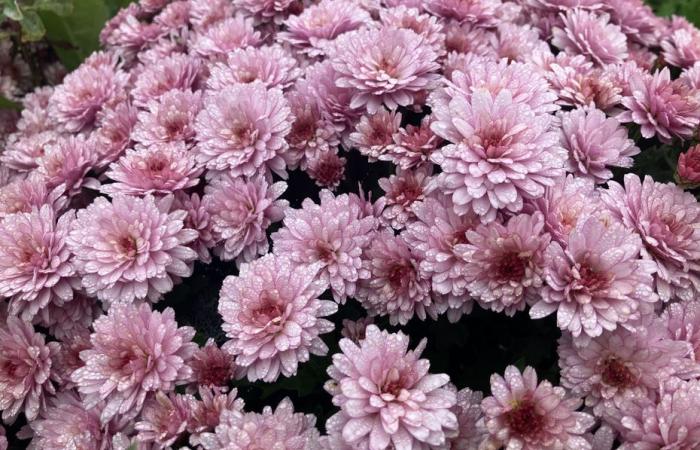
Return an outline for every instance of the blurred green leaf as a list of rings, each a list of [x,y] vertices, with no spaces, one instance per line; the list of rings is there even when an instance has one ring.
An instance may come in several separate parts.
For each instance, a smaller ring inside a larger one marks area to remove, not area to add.
[[[70,14],[73,10],[74,6],[72,2],[65,0],[36,0],[34,4],[37,10],[52,11],[58,15],[62,16]]]
[[[53,12],[45,11],[40,13],[46,27],[46,39],[51,44],[64,65],[70,70],[74,69],[94,51],[99,48],[99,34],[106,21],[110,18],[110,9],[103,0],[74,0],[74,7],[71,13],[62,17]]]
[[[23,14],[17,2],[13,0],[4,0],[3,14],[10,19],[18,22],[22,20]]]
[[[0,109],[15,109],[17,110],[21,109],[21,105],[17,103],[5,98],[1,96],[0,97]]]
[[[40,40],[44,35],[46,31],[41,19],[36,11],[28,10],[24,11],[22,19],[19,21],[22,28],[22,35],[21,37],[23,42],[32,42]]]
[[[133,0],[104,0],[104,1],[110,9],[111,14],[113,15],[117,13],[120,9],[127,6],[131,3],[133,3]]]
[[[700,26],[700,0],[647,0],[647,3],[654,9],[656,13],[663,16],[678,15],[686,17],[688,20],[696,25]]]

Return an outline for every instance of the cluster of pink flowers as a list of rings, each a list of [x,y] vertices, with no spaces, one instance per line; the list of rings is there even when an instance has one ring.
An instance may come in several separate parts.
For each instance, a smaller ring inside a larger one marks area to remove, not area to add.
[[[24,95],[22,115],[0,114],[0,411],[5,426],[22,416],[28,425],[10,439],[30,439],[30,449],[190,449],[203,450],[595,450],[694,449],[700,440],[700,204],[693,192],[700,184],[700,31],[683,18],[660,19],[637,0],[142,0],[120,11],[101,31],[102,47],[59,84]],[[490,378],[490,395],[452,384],[449,374],[431,372],[424,339],[414,348],[400,328],[413,320],[460,319],[476,308],[552,321],[562,331],[558,346],[560,387],[540,378],[532,367],[505,366]],[[336,408],[321,428],[287,398],[256,413],[238,397],[237,383],[272,383],[295,376],[310,359],[328,362],[326,390]],[[215,259],[227,271],[217,300],[222,332],[205,343],[195,328],[179,325],[167,295]],[[640,157],[671,164],[676,183],[654,179],[634,165]],[[334,315],[352,302],[367,314],[355,322]],[[0,427],[0,450],[7,446],[4,428]],[[299,198],[299,182],[311,192]]]

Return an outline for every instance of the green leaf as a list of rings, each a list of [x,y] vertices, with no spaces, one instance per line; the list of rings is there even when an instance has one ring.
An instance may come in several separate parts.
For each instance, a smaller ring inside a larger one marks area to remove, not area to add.
[[[112,15],[116,14],[120,9],[125,7],[129,5],[131,3],[133,3],[133,0],[104,0],[105,4],[110,8],[110,11]]]
[[[6,0],[5,5],[3,9],[3,14],[12,20],[17,21],[17,22],[21,21],[23,17],[23,13],[19,5],[16,0]]]
[[[47,29],[46,39],[51,44],[64,65],[70,70],[74,69],[94,51],[99,48],[99,34],[106,21],[110,18],[110,10],[103,0],[74,0],[74,9],[68,16],[60,17],[53,12],[45,11],[39,12]]]
[[[64,16],[70,14],[73,10],[74,6],[71,0],[35,0],[34,7],[38,10],[47,11],[51,11],[60,16]]]
[[[15,102],[0,96],[0,109],[12,109],[19,110],[21,109],[21,105]]]
[[[44,35],[46,30],[42,21],[38,14],[32,10],[25,11],[22,19],[20,22],[22,29],[22,36],[21,38],[23,42],[32,42],[40,40]]]

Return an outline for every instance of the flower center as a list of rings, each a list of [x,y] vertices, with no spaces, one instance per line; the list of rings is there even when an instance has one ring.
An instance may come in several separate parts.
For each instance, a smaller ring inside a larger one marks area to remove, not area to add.
[[[528,398],[520,401],[509,411],[505,413],[505,421],[509,428],[514,434],[525,437],[538,435],[544,427],[545,421],[544,416],[538,412],[534,402]]]
[[[304,143],[313,138],[316,132],[316,122],[310,114],[298,118],[293,124],[290,139],[292,143],[300,144]]]
[[[384,382],[381,387],[381,392],[385,394],[389,394],[397,398],[403,388],[404,383],[402,379],[401,374],[398,369],[394,367],[390,369],[385,378]]]
[[[608,284],[608,277],[603,273],[598,272],[588,264],[584,262],[579,269],[579,282],[581,286],[590,292],[604,289]]]
[[[413,271],[411,264],[407,261],[401,261],[397,262],[390,267],[387,274],[387,278],[392,288],[397,289],[395,290],[402,288],[402,280],[406,280],[406,283],[411,278]]]
[[[628,367],[616,357],[609,357],[603,362],[602,367],[601,378],[604,383],[610,386],[621,388],[629,387],[634,384],[634,376]]]
[[[240,147],[247,147],[251,145],[257,138],[258,131],[250,128],[248,124],[237,122],[235,122],[229,131],[230,135],[230,139],[233,145]]]
[[[167,159],[164,154],[159,153],[155,153],[148,161],[148,170],[153,173],[158,173],[163,171],[167,166],[168,168],[168,163]]]
[[[283,310],[281,302],[280,302],[276,293],[271,293],[266,291],[261,294],[260,302],[260,306],[252,312],[252,320],[258,327],[265,327],[269,325],[279,325],[282,321]]]
[[[327,263],[335,261],[336,255],[335,251],[331,244],[326,241],[322,240],[318,240],[316,244],[317,257],[322,261]]]
[[[525,259],[520,257],[517,252],[510,252],[501,256],[500,260],[496,264],[495,268],[498,275],[501,280],[516,281],[522,279],[525,273]]]
[[[133,258],[137,254],[138,250],[138,246],[136,238],[130,235],[125,235],[120,238],[117,243],[117,249],[119,253],[129,258]]]

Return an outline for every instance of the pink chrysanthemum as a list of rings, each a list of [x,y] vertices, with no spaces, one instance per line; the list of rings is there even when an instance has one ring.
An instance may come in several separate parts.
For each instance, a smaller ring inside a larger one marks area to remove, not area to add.
[[[693,349],[693,357],[696,361],[700,361],[700,305],[694,301],[683,301],[681,302],[669,304],[663,313],[661,317],[671,336],[674,340],[687,342]]]
[[[425,38],[410,30],[402,29],[381,28],[359,30],[343,34],[336,41],[336,50],[332,58],[333,68],[340,74],[335,83],[341,87],[356,89],[349,106],[354,107],[366,106],[369,113],[375,113],[383,103],[391,109],[412,104],[416,95],[434,86],[439,77],[435,72],[440,68],[436,61],[437,55]]]
[[[378,159],[392,162],[398,166],[405,170],[416,168],[429,163],[431,154],[435,151],[442,141],[439,137],[435,135],[431,129],[432,118],[428,116],[421,121],[420,126],[408,125],[404,128],[400,128],[393,136],[394,145],[389,146],[386,152],[380,155]]]
[[[574,395],[585,398],[587,406],[592,407],[596,415],[622,407],[626,398],[646,398],[655,399],[660,383],[673,377],[691,378],[697,376],[698,365],[690,359],[690,346],[685,342],[673,340],[662,322],[654,318],[645,323],[645,328],[634,332],[621,328],[592,339],[586,345],[581,345],[565,332],[559,342],[558,352],[562,386],[571,390]]]
[[[456,394],[457,401],[452,410],[457,418],[458,424],[457,429],[449,435],[450,450],[472,450],[477,449],[480,444],[485,441],[488,434],[483,419],[483,413],[480,406],[483,398],[483,394],[477,391],[473,391],[468,388],[460,389]]]
[[[120,194],[135,196],[154,195],[163,195],[196,186],[203,169],[196,164],[195,157],[189,150],[186,144],[182,140],[169,143],[159,143],[148,146],[140,146],[135,149],[127,151],[125,155],[111,165],[105,176],[115,182],[101,185],[100,191],[112,196]]]
[[[394,145],[393,136],[399,131],[402,115],[393,111],[389,111],[383,108],[370,115],[363,115],[357,124],[354,132],[349,135],[349,143],[358,149],[361,153],[369,158],[370,162],[375,161],[385,154]]]
[[[236,8],[231,0],[211,0],[207,2],[202,2],[195,0],[188,0],[190,7],[190,21],[194,29],[198,31],[204,30],[208,28],[212,25],[235,14]]]
[[[337,127],[338,131],[342,132],[344,129],[353,127],[362,113],[361,105],[352,105],[352,100],[355,90],[349,87],[340,87],[335,83],[342,75],[335,71],[330,61],[328,60],[312,66],[306,69],[306,75],[303,81],[306,84],[308,91],[315,93],[322,114],[326,119]]]
[[[251,83],[259,80],[268,88],[276,87],[284,89],[290,86],[302,73],[298,67],[298,63],[291,53],[280,46],[275,45],[257,48],[249,47],[235,50],[228,54],[226,62],[219,62],[211,66],[207,85],[209,89],[218,90],[241,83]]]
[[[10,135],[5,150],[0,156],[0,161],[9,168],[22,172],[28,172],[38,167],[38,163],[45,152],[45,147],[53,143],[59,139],[59,134],[51,131],[47,131],[26,136],[14,134]]]
[[[33,173],[29,177],[12,181],[0,188],[0,220],[10,215],[17,213],[27,213],[36,208],[40,208],[44,205],[50,205],[55,212],[61,213],[67,204],[67,199],[63,194],[63,186],[52,189],[48,189],[43,179],[40,175]]]
[[[322,267],[317,276],[332,289],[334,300],[340,303],[355,295],[357,281],[368,278],[369,273],[362,265],[361,254],[370,242],[371,234],[377,227],[377,220],[374,216],[364,217],[359,205],[346,194],[335,197],[331,192],[325,190],[320,193],[320,204],[313,203],[311,199],[304,199],[301,209],[289,209],[286,215],[283,228],[272,234],[274,253],[288,257],[295,264],[306,265],[321,263]]]
[[[168,308],[162,312],[152,311],[148,304],[134,305],[116,301],[110,308],[108,314],[100,317],[93,324],[94,331],[91,336],[92,347],[79,353],[85,365],[73,372],[71,379],[77,386],[87,408],[93,408],[102,401],[106,402],[100,416],[102,424],[107,424],[117,413],[134,417],[141,411],[147,394],[159,390],[166,392],[174,390],[175,386],[189,380],[192,372],[187,363],[198,346],[190,341],[196,332],[190,327],[178,327],[173,310]]]
[[[678,27],[671,32],[660,44],[663,50],[663,57],[666,62],[677,67],[683,68],[687,68],[693,65],[700,60],[700,30],[692,26],[690,27]]]
[[[29,449],[56,450],[75,449],[98,450],[119,450],[112,444],[112,435],[120,430],[122,424],[117,420],[113,421],[104,427],[100,424],[99,411],[92,409],[85,408],[77,394],[73,391],[63,391],[51,399],[48,406],[38,419],[30,423],[33,436]]]
[[[235,365],[232,356],[227,353],[217,346],[211,337],[205,345],[199,348],[193,355],[189,364],[192,369],[195,386],[218,388],[227,389],[229,382],[233,379],[235,372]]]
[[[345,0],[323,0],[317,4],[313,4],[305,8],[301,14],[289,17],[285,22],[286,29],[276,35],[279,40],[289,43],[303,53],[313,57],[324,56],[327,48],[334,39],[344,33],[355,30],[372,21],[370,15],[351,1]]]
[[[5,423],[11,424],[22,411],[29,422],[36,419],[40,411],[44,409],[46,396],[55,394],[55,388],[53,382],[59,381],[57,375],[52,369],[52,358],[59,352],[59,344],[55,342],[46,343],[44,335],[36,332],[30,324],[14,316],[9,316],[4,323],[0,324],[0,410],[2,410],[2,418]]]
[[[242,15],[238,14],[236,16],[226,18],[210,26],[194,36],[190,46],[191,50],[198,55],[204,58],[212,60],[224,60],[229,53],[237,49],[258,45],[261,41],[261,36],[259,31],[255,31],[252,18],[246,18]]]
[[[499,208],[518,213],[522,209],[524,199],[532,199],[544,196],[545,187],[553,185],[556,178],[562,175],[566,152],[559,146],[556,132],[551,131],[551,116],[538,114],[525,105],[514,101],[509,90],[502,91],[495,97],[485,90],[478,90],[472,94],[470,102],[459,96],[450,101],[448,109],[454,115],[446,121],[440,120],[432,124],[432,129],[440,136],[455,144],[438,149],[430,159],[441,167],[442,173],[437,176],[437,182],[444,192],[451,195],[457,214],[464,214],[471,210],[481,217],[482,222],[494,221]]]
[[[81,288],[66,240],[71,224],[71,215],[67,214],[59,217],[48,204],[36,209],[28,213],[19,213],[6,217],[0,224],[0,246],[3,250],[0,254],[0,295],[10,299],[10,314],[19,315],[28,322],[51,303],[60,305],[73,299],[74,290]]]
[[[627,129],[621,126],[615,118],[607,118],[604,112],[597,109],[577,109],[561,115],[561,122],[560,143],[569,153],[568,171],[580,176],[592,178],[596,183],[603,183],[612,178],[613,174],[609,166],[629,168],[633,163],[632,157],[639,154],[640,150],[628,136]]]
[[[341,335],[345,338],[349,339],[358,345],[365,337],[367,327],[375,322],[372,317],[365,317],[357,320],[353,320],[343,319],[342,324]]]
[[[611,16],[611,22],[620,26],[622,31],[627,37],[629,41],[634,41],[641,45],[652,47],[659,44],[659,29],[663,26],[660,19],[655,16],[650,6],[646,4],[641,0],[609,0],[605,3]]]
[[[94,142],[98,161],[98,166],[105,166],[119,158],[127,148],[131,147],[132,141],[132,133],[138,120],[137,117],[138,110],[128,102],[120,103],[111,108],[102,111],[99,117],[99,128],[91,135]]]
[[[468,23],[487,28],[497,23],[496,15],[499,8],[503,8],[500,0],[425,0],[424,7],[430,12],[446,19],[453,19],[461,23]]]
[[[381,21],[384,26],[402,29],[408,29],[423,37],[429,45],[431,45],[438,55],[443,55],[445,52],[445,35],[443,31],[444,26],[437,18],[429,14],[423,14],[417,9],[404,6],[399,6],[392,8],[384,9],[380,11],[380,17]]]
[[[286,175],[283,153],[289,148],[285,138],[290,132],[293,116],[280,89],[268,89],[260,82],[249,84],[237,84],[209,94],[205,100],[207,107],[200,112],[195,123],[198,143],[194,149],[197,154],[198,161],[209,169],[219,171],[227,171],[231,176],[238,177],[242,175],[250,177],[256,175],[261,168],[265,167],[281,175]]]
[[[359,284],[356,297],[371,315],[388,315],[392,325],[399,324],[404,325],[416,315],[423,321],[427,315],[435,318],[442,308],[434,302],[431,287],[431,281],[420,272],[421,256],[420,252],[410,247],[403,236],[396,236],[391,232],[386,230],[377,233],[363,255],[364,269],[370,273],[369,278],[362,280]]]
[[[198,237],[188,245],[197,253],[198,260],[207,265],[212,261],[210,250],[216,243],[212,228],[211,216],[207,208],[203,203],[199,194],[195,193],[188,195],[181,191],[176,193],[172,208],[176,210],[184,210],[187,214],[183,222],[185,228],[191,229],[197,231]]]
[[[651,177],[645,177],[642,183],[637,175],[627,174],[624,178],[624,186],[611,181],[608,190],[603,191],[602,199],[619,219],[640,236],[644,245],[643,256],[655,262],[657,269],[655,276],[656,290],[662,300],[666,301],[674,297],[689,300],[694,299],[700,290],[700,206],[693,195],[685,192],[675,185],[655,182]]]
[[[260,255],[267,253],[269,246],[266,231],[271,224],[281,221],[284,217],[289,202],[278,198],[285,192],[287,185],[284,181],[270,185],[264,177],[257,176],[248,180],[225,175],[215,179],[205,187],[205,193],[202,202],[210,215],[213,238],[223,244],[214,250],[222,260],[234,260],[238,263],[251,261]]]
[[[250,381],[262,380],[266,382],[273,382],[281,375],[288,377],[295,375],[299,364],[308,361],[310,354],[325,355],[328,349],[319,336],[333,330],[333,323],[323,318],[337,311],[337,305],[332,302],[317,299],[327,286],[317,278],[318,265],[297,265],[286,259],[270,254],[241,267],[240,276],[225,279],[220,295],[219,311],[224,321],[223,328],[230,340],[222,348],[235,356],[237,366],[243,370]]]
[[[450,21],[445,24],[445,47],[448,54],[447,58],[444,63],[445,76],[449,79],[456,60],[472,56],[496,56],[495,50],[492,46],[490,41],[493,31],[468,23],[461,23]]]
[[[700,60],[689,68],[683,71],[679,77],[684,83],[692,89],[700,90]]]
[[[95,141],[85,139],[79,135],[62,137],[46,147],[45,153],[38,161],[37,173],[43,177],[48,188],[52,189],[62,185],[66,195],[72,197],[79,194],[83,187],[94,189],[100,187],[97,179],[85,176],[97,165],[97,154],[95,150]]]
[[[319,186],[334,191],[345,177],[345,167],[347,162],[346,158],[340,157],[336,151],[329,150],[327,151],[318,152],[313,156],[306,159],[305,164],[307,173],[312,180]]]
[[[431,179],[431,168],[427,166],[413,170],[407,170],[397,169],[396,175],[392,175],[387,178],[381,178],[377,181],[379,186],[385,193],[384,197],[385,207],[382,213],[382,219],[393,228],[399,231],[416,218],[414,209],[421,201],[425,199]]]
[[[552,31],[552,44],[572,55],[584,55],[590,58],[599,65],[613,64],[622,62],[628,57],[626,36],[622,32],[619,26],[609,23],[611,17],[607,14],[600,14],[579,9],[573,9],[565,14],[561,13],[562,27],[555,26]]]
[[[166,394],[158,390],[153,397],[146,401],[139,421],[135,423],[134,427],[137,432],[136,441],[140,443],[150,444],[158,448],[166,448],[172,446],[185,432],[196,400],[191,395]]]
[[[139,113],[137,122],[133,132],[131,138],[146,146],[154,145],[160,143],[178,142],[191,143],[195,136],[194,121],[202,106],[201,92],[193,92],[189,90],[179,90],[175,89],[165,93],[158,98],[150,100],[147,105],[148,110]]]
[[[543,274],[545,261],[544,252],[550,241],[549,234],[543,233],[544,223],[543,216],[538,212],[533,215],[523,214],[511,217],[505,226],[495,221],[468,231],[465,238],[468,244],[463,247],[463,258],[467,261],[463,276],[467,283],[469,293],[485,308],[499,312],[505,311],[506,315],[512,316],[516,311],[522,311],[526,304],[538,298],[543,282]]]
[[[65,77],[62,84],[56,87],[49,103],[52,118],[63,128],[69,132],[78,132],[92,129],[98,113],[103,107],[113,102],[123,101],[124,91],[128,81],[128,75],[114,66],[106,64],[94,65],[88,60],[80,67]]]
[[[582,403],[580,399],[568,396],[565,390],[546,381],[538,381],[536,371],[531,367],[526,367],[522,374],[515,366],[508,366],[503,377],[497,374],[491,375],[491,391],[493,396],[485,398],[482,402],[482,409],[485,415],[486,426],[490,435],[484,448],[496,448],[500,447],[527,450],[542,450],[573,449],[590,450],[591,446],[582,435],[595,424],[594,419],[590,414],[576,411]]]
[[[167,197],[157,201],[150,195],[144,198],[115,195],[111,203],[103,197],[99,197],[85,209],[79,210],[71,231],[67,239],[69,248],[75,255],[74,263],[82,277],[83,287],[89,295],[94,295],[106,302],[129,302],[139,299],[158,300],[162,294],[169,292],[173,288],[174,278],[191,276],[192,268],[186,264],[195,259],[196,253],[185,245],[197,238],[197,232],[182,225],[187,212],[180,210],[169,212],[173,197]]]
[[[324,387],[333,397],[333,403],[341,408],[340,412],[330,418],[327,424],[328,430],[336,428],[348,447],[371,450],[384,450],[390,448],[410,448],[416,450],[426,450],[430,448],[442,448],[447,442],[447,436],[456,429],[458,424],[456,416],[451,410],[456,404],[456,394],[446,386],[449,381],[449,375],[428,373],[430,362],[426,359],[419,359],[427,343],[424,339],[415,350],[408,351],[409,339],[405,334],[382,331],[374,325],[368,325],[364,339],[357,344],[346,338],[340,340],[341,353],[333,355],[333,365],[327,369],[331,378]]]
[[[68,336],[87,330],[101,311],[101,307],[96,299],[86,296],[77,290],[70,301],[59,304],[55,302],[49,303],[46,308],[40,310],[33,323],[40,326],[47,328],[50,334],[59,339],[64,339]]]
[[[205,450],[245,450],[268,449],[310,450],[319,448],[320,435],[315,426],[316,419],[312,414],[295,413],[292,401],[285,397],[273,411],[271,407],[266,406],[261,413],[244,413],[233,410],[222,411],[221,422],[216,428],[214,433],[204,433],[200,439],[200,443]]]
[[[247,14],[261,19],[265,21],[273,19],[277,22],[281,21],[287,14],[298,12],[303,6],[295,0],[233,0],[233,3],[241,10]]]
[[[191,434],[189,439],[191,445],[197,446],[202,444],[201,439],[206,433],[214,432],[215,428],[220,424],[222,413],[237,412],[243,413],[244,401],[237,397],[237,389],[232,389],[229,393],[217,388],[209,388],[199,387],[198,392],[201,400],[195,403],[192,409],[188,429]]]
[[[647,398],[633,399],[626,403],[624,408],[618,415],[620,419],[617,427],[624,442],[623,448],[639,450],[674,449],[693,449],[700,441],[700,415],[698,411],[700,407],[700,380],[682,381],[674,378],[661,387],[658,401],[652,401]]]
[[[430,280],[434,292],[446,297],[450,308],[447,313],[451,320],[457,319],[460,312],[467,313],[471,310],[472,302],[466,290],[467,281],[464,276],[467,262],[464,257],[466,250],[465,246],[468,242],[466,232],[474,227],[478,220],[474,215],[459,216],[455,214],[449,197],[438,195],[417,203],[412,209],[416,219],[409,223],[403,236],[410,247],[419,255],[421,260],[419,268],[422,275]]]
[[[135,81],[131,94],[135,105],[141,108],[149,108],[149,102],[157,99],[164,94],[175,89],[182,91],[194,88],[198,80],[202,65],[201,61],[195,57],[182,54],[175,54],[160,60],[157,64],[146,66]]]
[[[542,298],[530,309],[531,318],[541,318],[557,311],[557,324],[561,329],[570,331],[574,336],[587,335],[592,337],[599,336],[604,330],[611,331],[619,325],[634,326],[633,322],[639,320],[643,314],[654,309],[650,304],[660,300],[653,288],[653,276],[657,266],[649,259],[639,259],[643,246],[640,238],[628,229],[614,222],[606,226],[598,217],[592,217],[570,233],[564,249],[558,242],[552,242],[546,249],[544,277],[547,283],[541,291]]]
[[[641,126],[642,137],[649,138],[656,136],[663,142],[670,143],[674,137],[685,139],[691,138],[700,123],[700,96],[681,80],[671,80],[669,68],[665,68],[653,74],[645,73],[633,73],[629,80],[631,95],[623,98],[622,103],[628,109],[618,116],[618,120],[625,122],[633,122]]]

